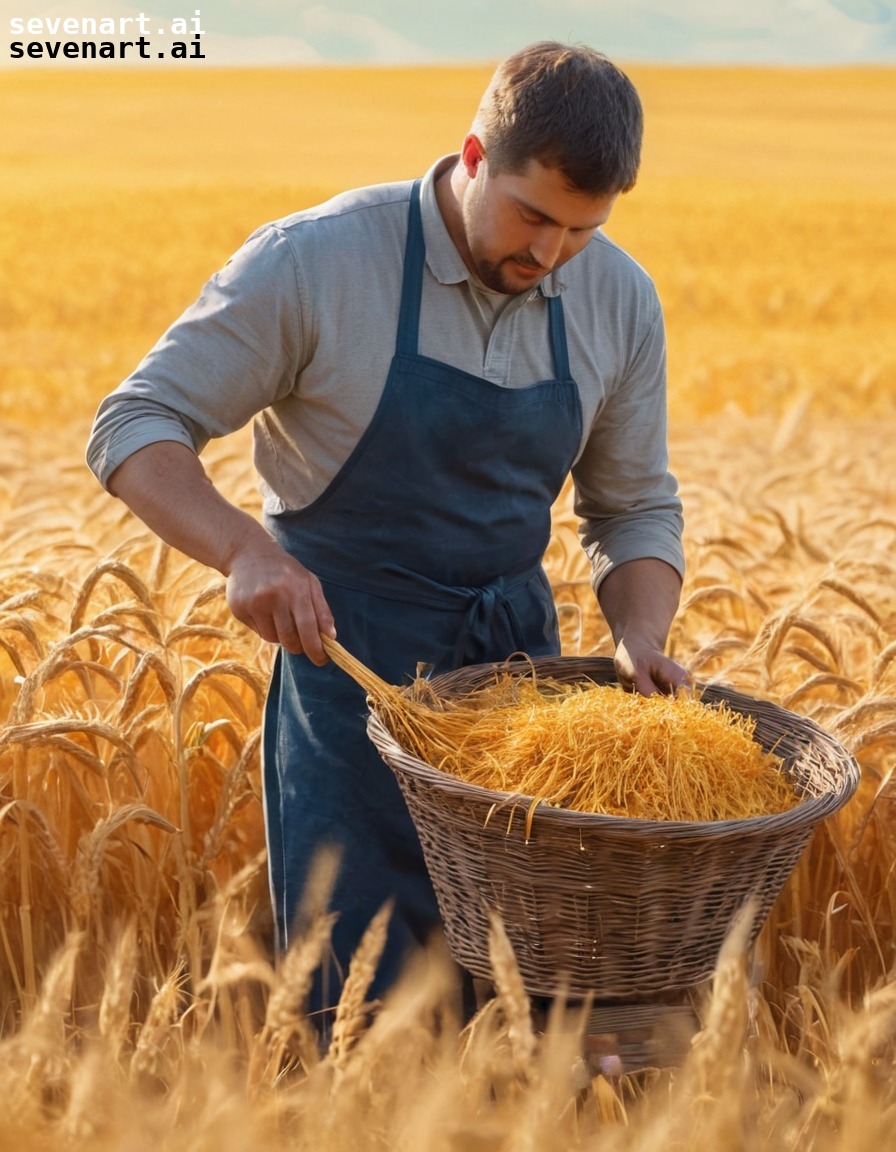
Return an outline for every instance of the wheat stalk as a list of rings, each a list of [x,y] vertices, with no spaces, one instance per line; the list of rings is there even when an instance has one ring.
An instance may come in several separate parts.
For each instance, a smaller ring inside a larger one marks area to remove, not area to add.
[[[389,901],[379,910],[371,921],[351,959],[348,974],[336,1010],[328,1056],[337,1071],[345,1071],[352,1052],[360,1037],[369,1027],[372,1013],[378,1005],[368,1003],[366,998],[385,945],[393,903]]]
[[[145,1019],[139,1030],[129,1069],[129,1076],[133,1082],[160,1080],[165,1080],[172,1069],[168,1052],[176,1035],[174,1026],[178,1013],[183,973],[178,970],[166,978],[154,994]]]
[[[506,1026],[512,1061],[516,1074],[525,1082],[531,1081],[535,1074],[534,1060],[537,1046],[537,1042],[532,1021],[531,1007],[511,944],[502,921],[496,913],[489,910],[489,952],[495,988]]]
[[[137,972],[138,962],[137,933],[133,919],[120,932],[107,967],[98,1017],[99,1031],[106,1043],[107,1054],[113,1062],[119,1059],[131,1022],[131,1004]]]
[[[274,985],[268,1000],[263,1027],[251,1045],[249,1081],[253,1092],[273,1084],[281,1073],[284,1057],[290,1048],[294,1046],[300,1064],[307,1073],[320,1063],[320,1037],[305,1013],[307,998],[312,986],[313,974],[328,957],[333,925],[338,914],[327,911],[339,865],[339,854],[323,849],[314,860],[298,912],[292,941],[277,967]]]

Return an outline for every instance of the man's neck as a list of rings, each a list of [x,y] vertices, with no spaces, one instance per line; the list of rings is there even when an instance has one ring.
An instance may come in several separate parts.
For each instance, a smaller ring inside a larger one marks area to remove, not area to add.
[[[436,177],[434,188],[436,201],[449,235],[465,265],[470,268],[469,252],[463,222],[461,206],[465,190],[469,179],[459,158],[456,163],[447,168]]]

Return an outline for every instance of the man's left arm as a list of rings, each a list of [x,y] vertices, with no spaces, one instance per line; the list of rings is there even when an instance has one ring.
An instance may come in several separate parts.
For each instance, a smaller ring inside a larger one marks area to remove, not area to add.
[[[674,476],[668,470],[665,333],[659,301],[650,293],[634,334],[623,377],[605,399],[595,418],[583,453],[573,470],[576,487],[576,510],[581,522],[582,541],[592,565],[592,580],[601,609],[616,643],[615,662],[620,682],[643,693],[668,692],[689,681],[687,671],[664,655],[668,632],[678,607],[684,569],[682,508]]]
[[[690,680],[685,669],[664,654],[669,629],[678,607],[682,582],[678,572],[663,560],[645,557],[621,564],[606,575],[599,587],[598,597],[602,612],[611,630],[615,645],[615,667],[620,683],[645,695],[656,692],[671,693]]]

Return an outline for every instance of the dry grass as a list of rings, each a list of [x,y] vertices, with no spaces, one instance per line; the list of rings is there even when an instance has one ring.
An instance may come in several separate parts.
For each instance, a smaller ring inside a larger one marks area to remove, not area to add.
[[[459,140],[485,76],[482,70],[356,74],[334,71],[184,76],[0,74],[5,106],[0,224],[0,528],[0,1006],[1,1146],[33,1149],[377,1149],[500,1152],[530,1148],[641,1150],[678,1146],[864,1152],[886,1146],[893,1128],[896,925],[892,774],[896,759],[896,498],[893,485],[894,355],[893,71],[808,72],[635,69],[651,123],[642,186],[622,204],[610,230],[655,274],[668,308],[674,459],[687,507],[688,582],[670,648],[703,679],[723,680],[816,719],[857,755],[864,775],[858,797],[819,831],[770,916],[748,969],[734,940],[700,1009],[702,1029],[679,1069],[617,1076],[611,1062],[596,1074],[578,1058],[582,1015],[557,1009],[536,1039],[499,924],[491,942],[498,995],[462,1030],[443,956],[426,956],[383,1006],[366,1002],[383,923],[375,921],[357,957],[330,1050],[318,1052],[302,1008],[310,970],[327,945],[326,870],[294,954],[272,967],[259,785],[259,718],[269,651],[228,617],[219,581],[159,545],[86,475],[81,458],[92,407],[255,224],[354,182],[413,174]],[[549,564],[568,654],[611,650],[595,610],[566,492],[556,508]],[[216,479],[245,508],[258,508],[243,433],[208,454]]]

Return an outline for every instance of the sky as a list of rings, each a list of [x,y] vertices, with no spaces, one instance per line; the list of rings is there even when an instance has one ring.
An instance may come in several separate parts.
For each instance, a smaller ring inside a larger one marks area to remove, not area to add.
[[[62,58],[39,60],[13,54],[12,44],[90,38],[89,20],[128,20],[122,38],[106,33],[96,38],[117,39],[138,35],[136,19],[143,12],[153,62],[178,33],[190,44],[198,23],[204,60],[196,65],[284,65],[445,63],[493,61],[536,39],[588,43],[621,62],[740,63],[815,65],[896,63],[896,0],[336,0],[310,4],[295,0],[146,0],[145,5],[108,0],[66,0],[62,3],[42,3],[38,0],[0,0],[0,24],[7,37],[0,67],[66,66]],[[57,21],[67,18],[78,22],[78,33],[68,34]],[[28,20],[42,21],[38,29],[27,30]]]

